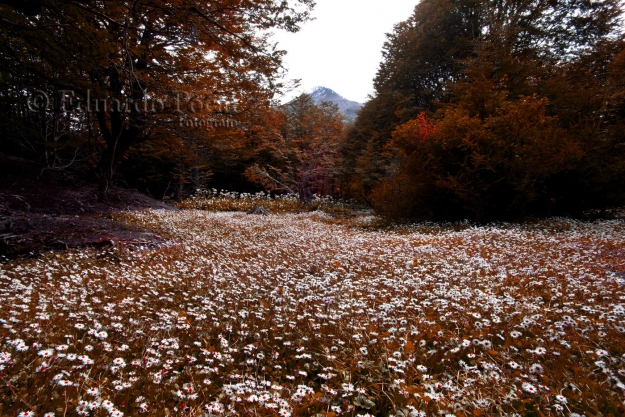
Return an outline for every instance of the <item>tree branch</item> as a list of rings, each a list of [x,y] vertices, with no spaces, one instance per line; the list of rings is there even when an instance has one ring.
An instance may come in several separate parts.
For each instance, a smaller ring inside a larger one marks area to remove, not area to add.
[[[210,23],[218,27],[218,28],[240,40],[254,52],[259,52],[257,48],[244,38],[241,36],[231,31],[219,23],[215,21],[195,7],[190,7],[189,10],[190,12],[195,13]]]

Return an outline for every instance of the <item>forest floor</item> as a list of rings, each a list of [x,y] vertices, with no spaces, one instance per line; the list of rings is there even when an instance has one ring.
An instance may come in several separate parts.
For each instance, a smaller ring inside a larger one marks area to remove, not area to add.
[[[172,209],[170,206],[137,192],[120,188],[110,189],[105,200],[97,199],[97,184],[71,181],[64,178],[62,173],[42,169],[36,163],[0,154],[0,260],[27,256],[36,256],[47,250],[73,248],[92,245],[96,246],[127,245],[136,246],[157,245],[162,239],[158,235],[113,219],[111,213],[126,211],[153,209]]]
[[[162,236],[160,245],[140,247],[113,245],[102,248],[91,246],[46,252],[35,258],[7,260],[0,268],[0,415],[27,417],[78,415],[98,417],[132,415],[175,416],[227,415],[238,416],[481,416],[616,416],[625,414],[625,223],[620,220],[585,222],[554,218],[531,224],[425,224],[380,228],[375,217],[365,214],[348,218],[319,212],[259,215],[234,212],[159,209],[111,213],[112,221]]]

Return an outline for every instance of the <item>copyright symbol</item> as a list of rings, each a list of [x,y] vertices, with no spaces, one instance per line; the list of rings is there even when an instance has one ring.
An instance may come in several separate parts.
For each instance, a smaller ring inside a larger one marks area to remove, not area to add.
[[[41,90],[35,90],[35,92],[29,95],[27,101],[27,105],[30,111],[37,112],[48,108],[50,103],[49,97],[48,97],[47,93]]]

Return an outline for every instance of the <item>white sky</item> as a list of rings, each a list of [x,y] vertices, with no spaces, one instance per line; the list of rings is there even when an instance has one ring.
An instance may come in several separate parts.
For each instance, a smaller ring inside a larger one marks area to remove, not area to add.
[[[293,34],[282,31],[274,33],[273,40],[279,43],[278,48],[289,52],[284,58],[284,65],[289,71],[285,80],[301,79],[301,87],[288,95],[283,100],[309,90],[316,86],[323,86],[334,90],[345,98],[356,101],[365,102],[368,95],[373,92],[373,80],[382,59],[381,51],[386,38],[385,34],[391,32],[394,24],[407,19],[411,15],[418,0],[318,0],[312,14],[317,19],[306,23],[298,33]]]

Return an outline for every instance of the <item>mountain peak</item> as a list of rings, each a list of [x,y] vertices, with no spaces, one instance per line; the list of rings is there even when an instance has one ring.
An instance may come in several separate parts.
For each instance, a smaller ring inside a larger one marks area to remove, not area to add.
[[[313,88],[312,89],[310,93],[311,95],[316,94],[328,94],[326,93],[334,94],[338,94],[333,90],[329,88],[322,86],[317,86]]]
[[[323,102],[331,102],[337,104],[340,112],[344,115],[346,120],[353,120],[356,116],[358,111],[362,106],[362,104],[345,98],[333,90],[323,86],[318,86],[311,89],[310,95],[317,105]]]

